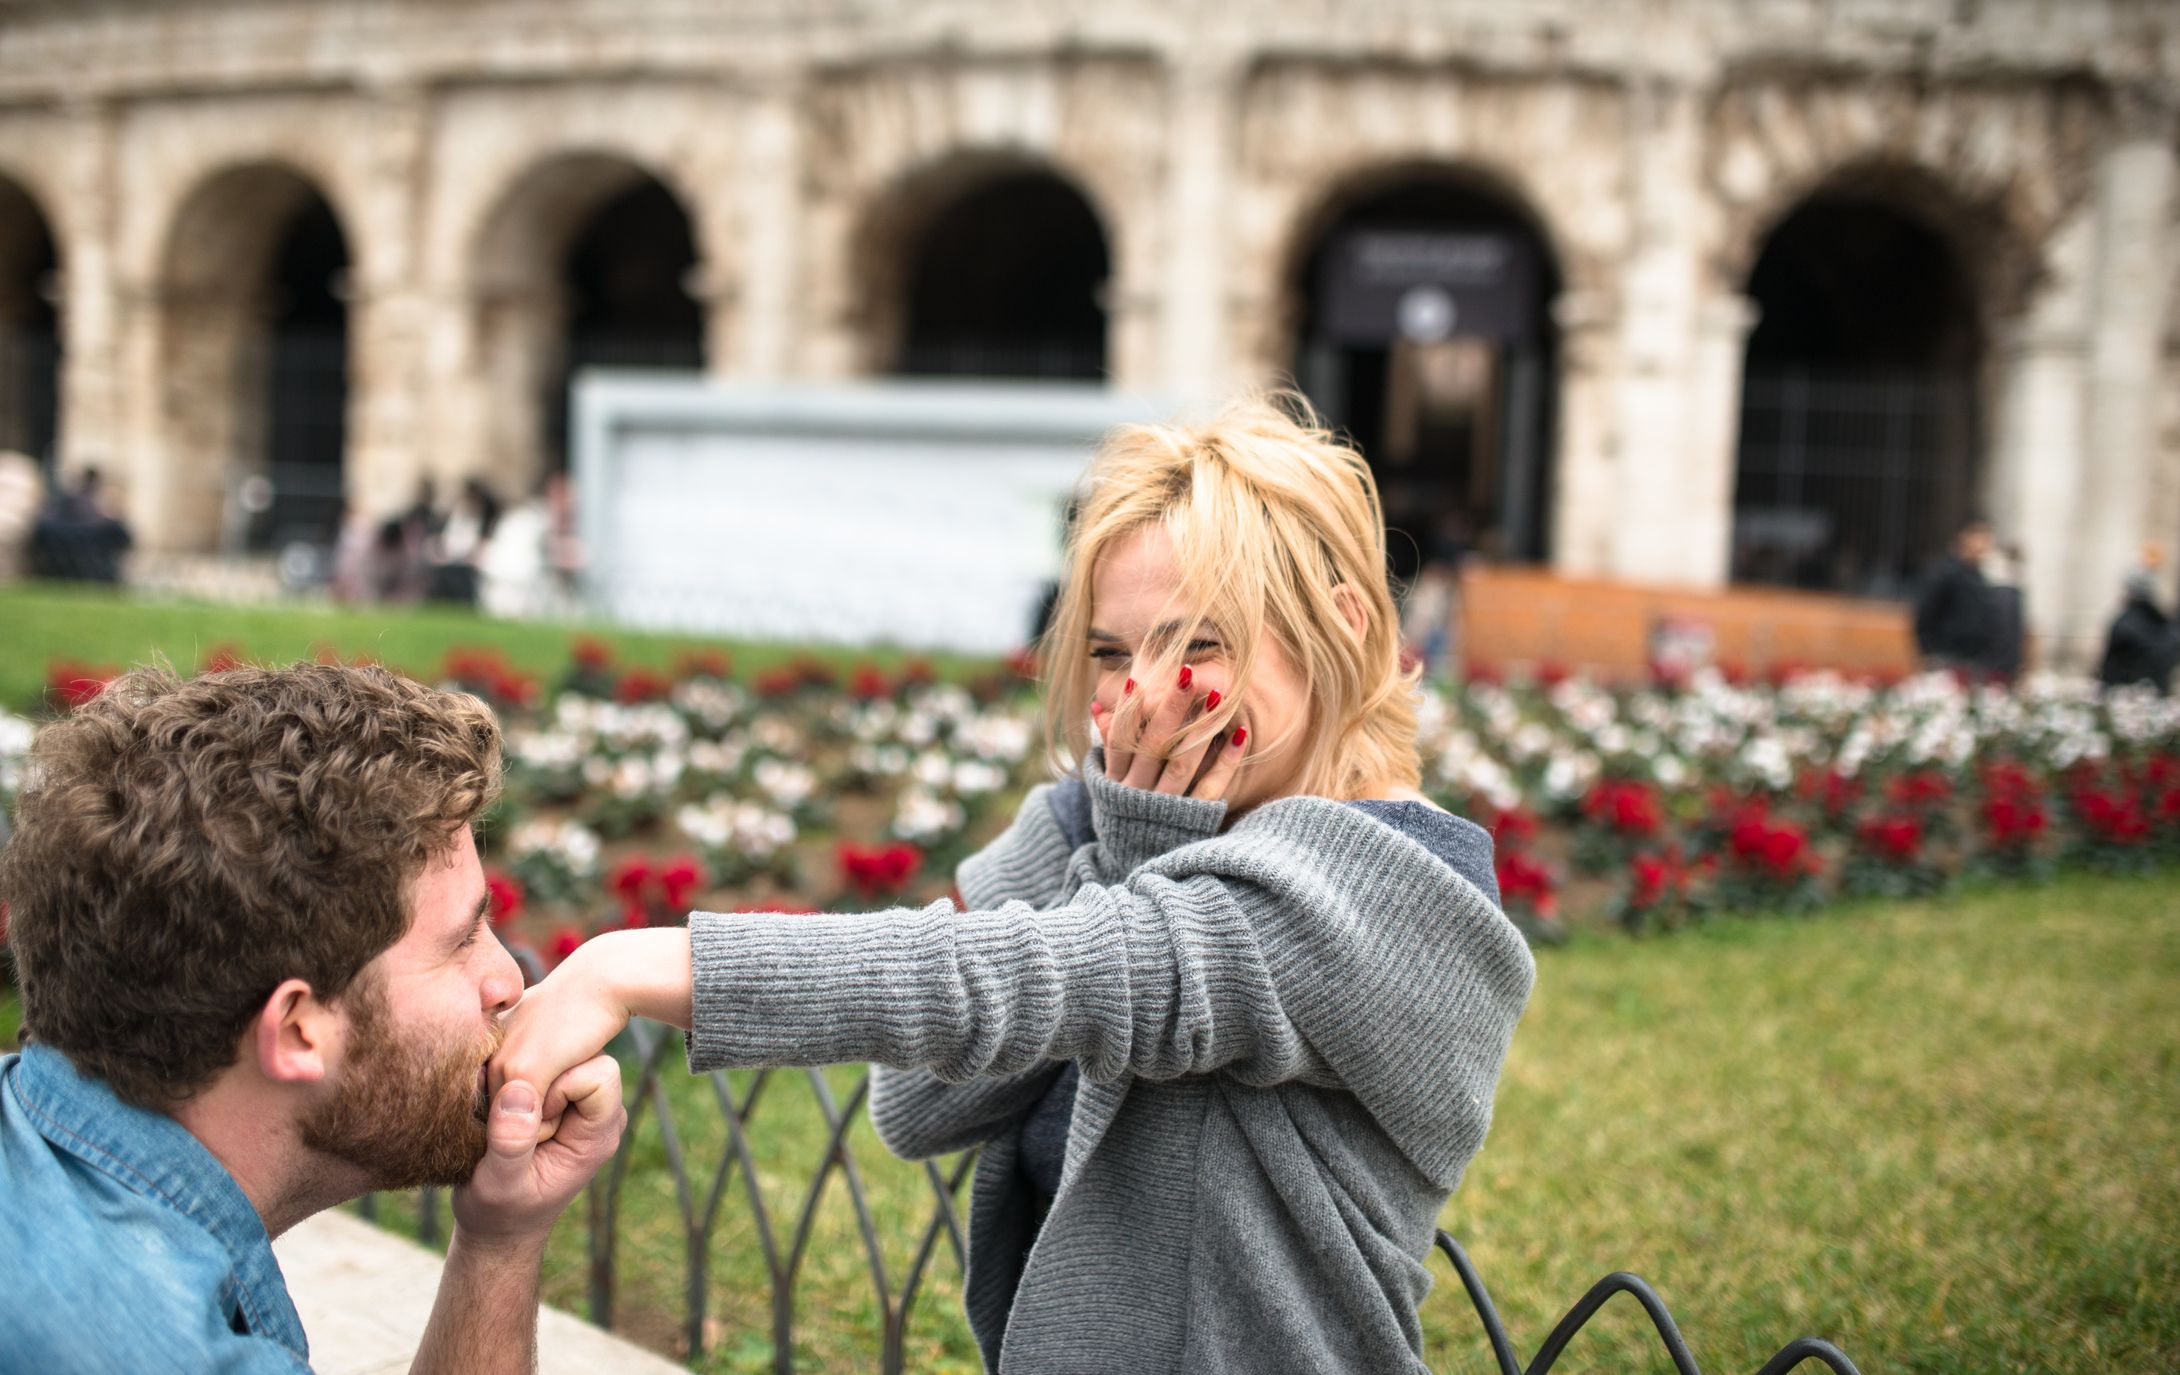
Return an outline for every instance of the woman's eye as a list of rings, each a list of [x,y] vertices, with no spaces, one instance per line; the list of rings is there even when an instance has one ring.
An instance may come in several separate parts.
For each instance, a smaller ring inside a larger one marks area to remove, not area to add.
[[[1101,648],[1090,651],[1090,657],[1095,660],[1108,663],[1116,662],[1126,657],[1123,651],[1112,648]]]
[[[1222,648],[1218,641],[1200,640],[1191,642],[1188,648],[1188,652],[1192,658],[1217,652]]]

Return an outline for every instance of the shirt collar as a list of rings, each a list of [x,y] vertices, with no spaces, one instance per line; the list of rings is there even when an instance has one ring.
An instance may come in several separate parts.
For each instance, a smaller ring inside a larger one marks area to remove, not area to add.
[[[34,1042],[23,1049],[16,1076],[17,1094],[46,1140],[141,1195],[189,1218],[221,1243],[232,1263],[226,1299],[238,1307],[251,1333],[278,1341],[307,1364],[308,1344],[260,1216],[232,1175],[198,1139],[173,1118],[123,1102],[104,1081],[78,1073],[66,1054]]]

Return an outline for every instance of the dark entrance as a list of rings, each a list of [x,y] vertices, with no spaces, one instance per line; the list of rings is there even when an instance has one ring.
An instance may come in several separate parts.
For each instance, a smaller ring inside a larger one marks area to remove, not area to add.
[[[1296,381],[1328,420],[1348,434],[1369,460],[1385,501],[1395,576],[1409,579],[1434,547],[1449,541],[1518,561],[1547,559],[1556,340],[1547,306],[1558,290],[1557,270],[1539,232],[1512,203],[1450,175],[1409,180],[1350,202],[1321,233],[1301,268],[1302,317]]]
[[[704,308],[688,289],[698,261],[690,222],[674,195],[656,179],[645,176],[601,206],[569,246],[564,266],[565,306],[564,367],[549,387],[552,409],[547,446],[553,471],[567,467],[570,383],[577,372],[592,367],[701,370],[704,364]]]
[[[1825,193],[1806,201],[1770,235],[1750,276],[1748,292],[1761,314],[1748,343],[1737,456],[1733,569],[1735,580],[1884,597],[1906,595],[1914,579],[1972,513],[1979,444],[1975,385],[1980,345],[1972,294],[1952,248],[1935,231],[1879,199],[1851,193]]]
[[[1106,312],[1101,298],[1110,267],[1105,237],[1095,214],[1077,191],[1049,173],[1020,170],[982,182],[949,202],[912,238],[905,277],[905,320],[891,370],[900,375],[1097,380],[1106,376]]]
[[[0,181],[0,450],[23,452],[38,461],[50,480],[55,464],[59,420],[58,389],[61,345],[57,305],[60,283],[58,256],[45,217],[27,194],[9,182]]]
[[[267,314],[262,363],[265,475],[270,481],[271,504],[250,527],[250,544],[257,548],[283,548],[294,542],[329,548],[337,539],[343,503],[349,363],[348,304],[350,258],[334,211],[314,194],[302,203],[277,241],[265,298]]]

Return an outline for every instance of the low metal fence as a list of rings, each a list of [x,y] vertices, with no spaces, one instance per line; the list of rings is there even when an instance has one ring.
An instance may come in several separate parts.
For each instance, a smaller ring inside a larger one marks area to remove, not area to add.
[[[680,1348],[692,1362],[709,1350],[714,1244],[726,1200],[738,1193],[747,1209],[770,1286],[772,1369],[786,1375],[796,1370],[796,1300],[821,1207],[836,1176],[848,1195],[880,1324],[876,1366],[883,1375],[901,1375],[907,1368],[910,1314],[942,1243],[961,1270],[966,1250],[959,1195],[974,1163],[974,1152],[908,1167],[887,1157],[888,1170],[915,1169],[929,1190],[929,1211],[913,1230],[914,1249],[906,1269],[889,1268],[868,1182],[848,1137],[870,1091],[867,1070],[841,1095],[821,1070],[766,1070],[747,1076],[739,1089],[724,1071],[695,1076],[705,1087],[700,1100],[723,1121],[726,1143],[715,1166],[695,1162],[666,1083],[682,1061],[681,1035],[670,1028],[638,1021],[618,1048],[633,1074],[626,1092],[630,1119],[619,1153],[589,1186],[585,1224],[587,1317],[604,1328],[615,1327],[621,1279],[618,1256],[624,1204],[640,1132],[651,1123],[673,1183],[684,1270]],[[1605,1276],[1567,1312],[1526,1367],[1471,1260],[1449,1234],[1440,1231],[1436,1241],[1465,1287],[1502,1375],[1546,1375],[1582,1327],[1616,1294],[1628,1293],[1645,1309],[1679,1375],[1702,1375],[1671,1313],[1647,1281],[1624,1271]],[[799,1207],[786,1216],[766,1203],[754,1141],[758,1115],[800,1084],[809,1089],[823,1124],[824,1148]],[[1820,1362],[1838,1375],[1858,1375],[1855,1365],[1833,1344],[1807,1336],[1782,1347],[1757,1375],[1781,1375],[1806,1361]],[[445,1199],[440,1190],[424,1190],[416,1213],[419,1239],[433,1245],[446,1235]],[[382,1202],[373,1196],[360,1204],[365,1218],[380,1218]]]

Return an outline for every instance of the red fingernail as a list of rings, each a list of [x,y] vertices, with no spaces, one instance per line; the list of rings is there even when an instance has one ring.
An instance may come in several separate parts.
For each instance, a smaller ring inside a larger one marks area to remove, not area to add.
[[[1130,678],[1125,681],[1123,691],[1124,695],[1131,694],[1135,687],[1134,679]]]
[[[1247,731],[1245,727],[1237,727],[1232,736],[1232,743],[1234,747],[1239,748],[1244,744],[1247,737]]]
[[[1182,690],[1187,690],[1191,685],[1193,677],[1192,667],[1184,665],[1180,671],[1178,687]]]
[[[1208,712],[1216,709],[1221,701],[1221,694],[1214,688],[1209,692],[1206,700],[1205,709]]]

